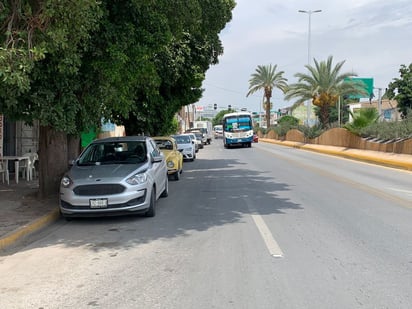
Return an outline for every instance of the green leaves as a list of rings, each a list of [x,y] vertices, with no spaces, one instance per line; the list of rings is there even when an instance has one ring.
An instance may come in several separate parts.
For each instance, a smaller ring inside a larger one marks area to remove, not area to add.
[[[156,134],[167,129],[176,113],[181,107],[198,101],[202,93],[201,85],[208,67],[217,62],[217,57],[224,52],[218,35],[231,18],[231,12],[235,5],[234,0],[190,0],[186,1],[162,0],[158,1],[142,0],[119,1],[105,0],[68,0],[32,2],[11,0],[5,3],[5,8],[0,13],[0,23],[5,31],[0,36],[4,46],[0,50],[0,112],[11,118],[31,122],[37,118],[42,124],[73,134],[98,123],[102,117],[117,122],[129,119],[139,120],[135,125],[136,131]]]
[[[297,99],[297,103],[301,103],[307,100],[311,100],[315,105],[319,107],[319,114],[322,125],[325,127],[329,124],[329,111],[330,107],[335,105],[339,96],[343,96],[351,94],[364,93],[364,85],[357,82],[352,82],[350,83],[344,82],[346,78],[356,76],[356,74],[352,72],[340,72],[345,61],[342,61],[333,66],[333,59],[330,55],[327,60],[318,62],[315,58],[315,66],[308,65],[304,66],[308,69],[308,73],[298,73],[294,76],[298,78],[298,82],[290,85],[286,93],[285,98],[286,100]]]
[[[386,95],[391,99],[397,100],[398,104],[398,108],[401,113],[403,117],[406,117],[412,108],[412,63],[408,66],[402,64],[399,70],[400,74],[400,78],[395,78],[388,86]]]

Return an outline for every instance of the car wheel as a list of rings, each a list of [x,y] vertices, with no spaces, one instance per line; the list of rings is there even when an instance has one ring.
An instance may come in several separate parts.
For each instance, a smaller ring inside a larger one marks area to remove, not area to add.
[[[161,195],[161,197],[167,197],[168,195],[168,187],[169,189],[168,184],[168,178],[166,174],[165,187],[165,188]]]
[[[156,212],[155,208],[156,200],[155,193],[155,189],[153,186],[150,198],[150,204],[148,209],[145,214],[146,217],[154,217]]]
[[[174,175],[174,180],[178,181],[179,179],[180,181],[180,170],[178,170]]]

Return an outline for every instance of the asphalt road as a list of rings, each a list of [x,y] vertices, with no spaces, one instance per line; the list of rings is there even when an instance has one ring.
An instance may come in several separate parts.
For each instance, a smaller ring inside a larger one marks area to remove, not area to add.
[[[130,217],[74,220],[70,222],[62,220],[27,239],[26,243],[7,255],[0,257],[0,308],[297,308],[412,308],[412,173],[270,144],[254,144],[252,148],[224,149],[219,140],[199,151],[196,161],[185,163],[181,181],[170,181],[169,197],[159,200],[156,218]]]

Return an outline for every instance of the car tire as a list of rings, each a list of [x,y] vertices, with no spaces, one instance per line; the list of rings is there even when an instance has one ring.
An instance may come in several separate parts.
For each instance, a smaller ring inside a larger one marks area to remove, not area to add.
[[[156,213],[156,202],[155,189],[153,186],[151,193],[150,200],[150,204],[148,209],[145,214],[146,217],[154,217]]]
[[[168,177],[166,173],[166,179],[165,188],[161,194],[161,195],[159,196],[163,198],[168,196],[169,186],[168,181]]]
[[[179,179],[180,181],[180,170],[178,170],[174,175],[174,180],[178,181]]]

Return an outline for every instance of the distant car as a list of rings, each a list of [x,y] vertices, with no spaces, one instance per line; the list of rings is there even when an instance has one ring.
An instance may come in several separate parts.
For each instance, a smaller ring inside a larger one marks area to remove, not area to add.
[[[185,134],[180,134],[178,135],[173,135],[171,136],[175,139],[178,146],[178,150],[182,153],[183,157],[184,160],[188,160],[193,161],[196,159],[196,154],[194,140],[193,142],[189,135]]]
[[[253,134],[253,141],[254,143],[258,143],[258,141],[259,139],[257,134]]]
[[[207,135],[200,130],[202,129],[196,128],[194,129],[190,129],[185,131],[185,133],[193,133],[197,136],[195,137],[202,142],[200,146],[200,149],[202,149],[204,145],[208,144]]]
[[[153,137],[153,139],[159,148],[163,153],[165,157],[169,176],[173,176],[174,180],[179,180],[181,174],[183,170],[183,156],[181,152],[179,152],[176,140],[172,137],[160,136],[162,137]]]
[[[223,138],[223,126],[221,125],[217,125],[215,126],[214,127],[214,138],[216,139]]]
[[[194,140],[195,150],[196,154],[199,150],[200,148],[200,144],[201,146],[202,144],[201,140],[197,139],[196,135],[194,134],[196,133],[185,133],[185,135],[188,135],[190,137],[193,142]]]
[[[66,218],[80,216],[98,216],[142,213],[150,217],[155,216],[156,210],[155,206],[158,198],[168,196],[168,173],[165,158],[152,138],[141,136],[132,136],[128,137],[116,137],[94,140],[73,163],[72,168],[62,177],[60,185],[60,201],[59,205],[61,214]]]

